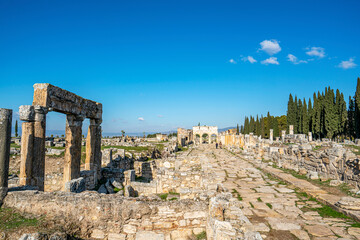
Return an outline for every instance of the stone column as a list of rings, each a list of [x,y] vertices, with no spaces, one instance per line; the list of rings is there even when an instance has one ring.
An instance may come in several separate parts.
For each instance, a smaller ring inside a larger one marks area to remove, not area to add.
[[[310,143],[312,140],[312,132],[308,132],[308,139]]]
[[[84,118],[80,116],[72,115],[68,114],[66,121],[66,138],[65,136],[66,143],[65,152],[64,175],[64,184],[69,181],[80,177],[81,152],[82,134],[82,123]]]
[[[19,112],[20,120],[24,121],[22,124],[21,148],[21,155],[20,172],[19,181],[20,185],[32,185],[32,168],[34,145],[34,131],[35,111],[33,105],[23,105],[19,107]]]
[[[281,135],[282,139],[282,142],[286,141],[285,140],[286,130],[282,130],[282,137]]]
[[[37,186],[40,191],[44,190],[45,165],[45,145],[46,123],[46,116],[48,109],[40,106],[34,106],[35,115],[34,122],[34,131],[33,152],[32,167],[31,171],[32,177],[32,181],[31,185]]]
[[[11,132],[12,120],[12,110],[10,109],[6,109],[0,108],[0,206],[2,205],[2,201],[6,194],[7,194],[8,186],[9,161],[10,155]]]
[[[85,169],[88,170],[92,170],[96,169],[96,165],[98,164],[99,152],[99,148],[101,154],[101,126],[100,128],[101,121],[99,120],[94,119],[90,119],[90,124],[88,130],[87,138],[86,143],[86,152]],[[97,146],[100,145],[100,148]]]
[[[292,135],[294,134],[294,126],[293,125],[289,125],[289,134]]]
[[[270,129],[270,140],[272,143],[273,139],[273,129]]]

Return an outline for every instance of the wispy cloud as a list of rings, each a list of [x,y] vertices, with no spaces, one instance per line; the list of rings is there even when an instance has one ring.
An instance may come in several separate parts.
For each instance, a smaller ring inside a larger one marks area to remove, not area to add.
[[[320,47],[313,47],[309,48],[306,48],[306,50],[309,50],[305,53],[310,56],[314,56],[320,58],[326,57],[325,56],[325,52],[324,48]]]
[[[270,64],[279,65],[279,62],[278,62],[276,57],[271,57],[269,58],[262,61],[261,60],[261,64],[268,65]]]
[[[140,121],[144,121],[144,118],[143,117],[139,117],[138,120]]]
[[[165,116],[161,115],[157,115],[158,118],[163,118]]]
[[[251,63],[255,63],[258,61],[251,56],[246,56],[248,57],[242,57],[242,61],[246,62],[247,61]]]
[[[229,63],[236,64],[238,63],[233,59],[231,59],[230,58]]]
[[[354,63],[354,58],[350,58],[349,60],[345,61],[341,61],[341,63],[337,66],[344,69],[346,69],[354,68],[358,65]]]
[[[289,61],[293,63],[294,64],[307,63],[307,61],[303,60],[298,60],[298,58],[292,54],[288,54],[287,56],[288,60]]]
[[[276,40],[265,40],[260,43],[261,47],[259,50],[261,50],[265,52],[270,55],[276,54],[277,53],[281,51],[281,48],[278,41]]]

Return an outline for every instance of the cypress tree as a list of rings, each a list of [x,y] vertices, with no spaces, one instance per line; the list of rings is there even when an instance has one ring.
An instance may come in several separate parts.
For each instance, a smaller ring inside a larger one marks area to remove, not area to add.
[[[250,117],[249,130],[250,134],[251,132],[254,133],[255,124],[254,119],[251,115]]]
[[[244,127],[245,126],[241,125],[241,129],[240,130],[243,135],[244,133]]]
[[[271,122],[271,116],[269,112],[267,114],[266,120],[265,131],[265,135],[268,139],[270,135],[269,135],[271,127],[272,127]]]
[[[294,113],[295,111],[294,116],[295,116],[294,123],[294,134],[297,134],[298,132],[299,126],[298,122],[299,124],[299,110],[297,97],[295,94],[294,105]]]
[[[348,112],[347,129],[347,136],[352,140],[355,136],[355,105],[354,101],[350,95],[349,97],[349,103]]]
[[[15,137],[18,137],[18,122],[16,119],[15,128]]]
[[[260,122],[260,133],[263,139],[265,136],[265,123],[263,115],[261,115]]]
[[[357,81],[357,83],[355,95],[354,97],[355,101],[355,114],[354,118],[355,122],[355,130],[356,138],[360,138],[360,78],[358,78]]]
[[[302,102],[300,98],[299,98],[297,106],[297,129],[296,133],[303,133],[303,127],[302,125],[303,121],[303,113],[302,113],[303,111]]]
[[[255,123],[256,129],[255,134],[258,136],[260,136],[261,132],[261,128],[259,119],[258,115],[257,115]]]
[[[271,117],[271,123],[272,125],[274,139],[276,137],[279,137],[279,123],[277,119],[277,117]]]
[[[308,112],[307,105],[304,97],[303,101],[302,110],[302,131],[305,135],[306,134],[309,132],[309,123]]]
[[[320,98],[320,94],[319,91],[317,96],[315,92],[313,96],[313,101],[314,105],[313,106],[312,123],[312,127],[314,134],[317,138],[320,138],[321,136],[321,107]]]
[[[247,117],[245,117],[244,128],[244,132],[245,134],[249,134],[249,118]]]
[[[312,129],[312,117],[313,115],[312,110],[313,112],[312,107],[311,100],[309,97],[308,106],[308,124],[309,132],[310,132],[314,131]]]
[[[339,136],[344,137],[344,136],[346,133],[346,127],[347,115],[346,102],[345,102],[343,93],[339,93],[341,92],[337,89],[336,94],[336,103],[337,117],[338,117],[337,121],[338,125],[337,127],[337,131],[336,135]]]
[[[240,131],[239,127],[239,123],[238,125],[237,123],[236,134],[239,135]]]
[[[290,93],[289,97],[287,113],[287,127],[288,129],[290,125],[294,125],[295,128],[296,116],[296,110],[293,98],[291,94]]]
[[[328,87],[328,89],[325,94],[324,105],[324,112],[325,126],[326,134],[327,138],[332,139],[336,133],[336,132],[338,125],[338,120],[337,113],[334,100],[335,98],[334,91]]]

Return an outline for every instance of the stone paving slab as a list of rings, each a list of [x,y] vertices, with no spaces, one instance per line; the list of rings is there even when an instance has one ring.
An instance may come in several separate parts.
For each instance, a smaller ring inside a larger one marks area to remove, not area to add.
[[[244,215],[248,216],[251,224],[243,224],[244,231],[256,231],[260,232],[263,239],[301,239],[305,240],[326,239],[360,239],[360,228],[351,227],[344,219],[328,218],[321,217],[318,212],[308,210],[320,206],[317,202],[311,201],[306,201],[305,197],[300,196],[295,193],[293,186],[298,187],[304,192],[309,192],[310,196],[323,198],[330,202],[334,203],[340,199],[332,195],[304,180],[298,179],[275,168],[257,169],[250,160],[237,157],[223,149],[205,148],[201,150],[204,151],[216,175],[224,177],[218,179],[238,199]],[[269,178],[263,171],[271,174],[292,185],[279,184],[279,181]]]

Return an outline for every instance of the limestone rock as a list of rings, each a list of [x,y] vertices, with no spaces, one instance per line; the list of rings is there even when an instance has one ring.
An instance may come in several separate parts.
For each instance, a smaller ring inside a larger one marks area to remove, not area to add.
[[[313,171],[309,171],[307,174],[307,177],[310,179],[319,179],[318,172]]]
[[[115,193],[114,192],[113,188],[109,180],[108,180],[105,185],[106,188],[108,193],[111,194]]]
[[[107,194],[107,190],[104,184],[102,184],[98,190],[98,193],[103,194]]]
[[[335,205],[341,208],[351,210],[360,211],[360,199],[351,197],[344,197],[339,200],[341,201],[336,202]]]
[[[121,183],[117,181],[113,178],[112,178],[109,180],[113,187],[115,187],[119,189],[121,189],[123,187]]]
[[[65,183],[65,191],[69,192],[73,192],[78,193],[82,192],[86,190],[85,183],[85,181],[83,177],[79,177],[81,178],[74,179],[70,181]]]
[[[164,234],[160,233],[160,234],[154,232],[148,231],[140,231],[136,233],[136,238],[134,239],[139,240],[164,240],[165,238],[164,239]]]
[[[331,185],[329,186],[338,186],[343,183],[341,182],[343,181],[338,180],[331,180],[329,184]]]
[[[127,197],[137,197],[138,194],[137,193],[130,185],[127,185],[124,190],[124,196]]]

